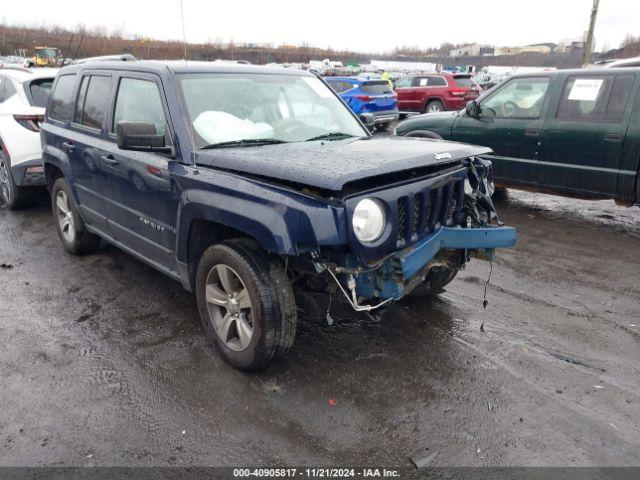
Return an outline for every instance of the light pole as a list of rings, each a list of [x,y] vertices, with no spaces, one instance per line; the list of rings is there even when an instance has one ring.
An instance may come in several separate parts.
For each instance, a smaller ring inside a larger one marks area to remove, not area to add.
[[[590,21],[589,28],[586,41],[585,46],[583,61],[583,67],[585,67],[590,63],[591,53],[593,49],[593,37],[599,4],[599,0],[594,0],[591,15]]]

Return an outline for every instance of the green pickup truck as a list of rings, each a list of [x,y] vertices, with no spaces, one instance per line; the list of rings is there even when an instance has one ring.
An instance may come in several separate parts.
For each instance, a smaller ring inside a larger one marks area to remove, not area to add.
[[[638,180],[640,163],[640,68],[598,69],[566,70],[515,76],[468,103],[465,110],[413,116],[396,127],[396,135],[450,140],[486,146],[494,149],[494,180],[497,187],[511,187],[585,198],[611,198],[622,204],[640,203],[640,184]]]

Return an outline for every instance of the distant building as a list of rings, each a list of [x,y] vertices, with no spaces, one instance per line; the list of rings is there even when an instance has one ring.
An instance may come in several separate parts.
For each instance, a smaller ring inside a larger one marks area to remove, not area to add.
[[[370,64],[361,65],[362,70],[366,72],[374,72],[381,71],[405,73],[418,72],[434,72],[438,70],[438,66],[436,63],[424,62],[394,61],[371,60]]]
[[[546,54],[551,53],[551,48],[546,45],[528,45],[530,46],[508,47],[499,47],[495,48],[494,53],[495,56],[510,55],[516,55],[528,53],[537,53]]]
[[[580,49],[584,49],[586,44],[587,32],[585,32],[581,37],[567,38],[560,41],[554,52],[559,53],[569,53],[575,50]],[[595,37],[592,42],[595,46]]]
[[[456,49],[450,50],[449,55],[451,57],[481,56],[482,47],[478,44],[470,44]]]

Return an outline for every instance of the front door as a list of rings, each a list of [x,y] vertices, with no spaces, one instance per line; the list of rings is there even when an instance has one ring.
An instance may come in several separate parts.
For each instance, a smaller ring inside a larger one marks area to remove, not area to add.
[[[477,119],[462,113],[453,125],[452,140],[490,147],[496,153],[492,159],[494,166],[494,178],[498,184],[518,186],[536,186],[536,173],[539,161],[543,112],[547,103],[547,93],[550,81],[550,77],[522,77],[511,79],[480,102],[480,115]]]
[[[545,122],[543,130],[543,144],[540,173],[540,185],[562,191],[611,196],[616,196],[620,174],[626,174],[620,169],[621,158],[631,111],[633,106],[629,99],[635,97],[636,75],[632,73],[615,74],[589,73],[564,77],[558,101],[553,102],[557,107]],[[625,172],[632,180],[636,172]]]
[[[110,140],[108,150],[102,159],[109,176],[106,194],[116,202],[116,210],[109,219],[110,227],[119,242],[155,264],[175,272],[175,259],[176,227],[179,198],[178,189],[170,174],[171,168],[179,168],[178,162],[166,155],[152,152],[120,150],[117,145],[115,132],[117,124],[123,121],[153,123],[157,133],[164,134],[167,145],[171,145],[172,138],[167,107],[160,79],[154,75],[146,74],[123,73],[117,80],[117,90],[108,123]]]

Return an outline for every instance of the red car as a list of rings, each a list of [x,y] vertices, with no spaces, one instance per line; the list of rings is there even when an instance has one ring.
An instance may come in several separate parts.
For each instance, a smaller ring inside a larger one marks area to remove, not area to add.
[[[476,99],[479,95],[481,89],[473,80],[469,74],[455,74],[439,72],[431,74],[419,74],[405,77],[395,83],[395,90],[398,96],[398,108],[400,112],[409,112],[430,113],[448,110],[462,110],[468,101]]]

